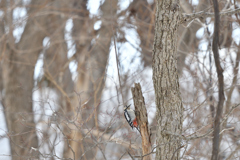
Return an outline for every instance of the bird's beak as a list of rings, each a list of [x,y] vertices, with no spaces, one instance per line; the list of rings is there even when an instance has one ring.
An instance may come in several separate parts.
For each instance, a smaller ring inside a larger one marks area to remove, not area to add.
[[[128,109],[131,105],[132,104],[128,105],[127,107],[127,104],[124,108],[124,110]]]

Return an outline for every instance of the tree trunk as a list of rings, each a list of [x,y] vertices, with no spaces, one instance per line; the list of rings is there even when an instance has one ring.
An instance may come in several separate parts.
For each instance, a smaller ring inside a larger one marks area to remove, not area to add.
[[[78,122],[80,122],[82,128],[85,127],[90,130],[94,128],[98,129],[98,111],[103,89],[105,84],[105,78],[106,69],[108,64],[108,60],[112,36],[113,36],[113,27],[115,24],[115,19],[114,15],[116,15],[118,1],[107,0],[101,5],[102,17],[102,22],[101,27],[98,32],[97,39],[94,34],[92,25],[89,19],[89,13],[86,6],[87,1],[83,0],[84,1],[77,1],[74,3],[77,8],[83,10],[77,14],[83,19],[79,21],[79,19],[73,20],[73,36],[76,37],[75,43],[76,47],[76,54],[75,54],[78,64],[78,76],[77,80],[75,84],[75,90],[80,93],[81,91],[80,97],[82,104],[79,105],[78,98],[75,98],[75,102],[72,103],[76,106],[80,108],[81,114],[78,118]],[[73,153],[69,146],[71,146],[75,153],[75,159],[93,159],[96,155],[97,148],[93,146],[95,146],[96,140],[99,138],[86,137],[78,128],[74,129],[71,128],[71,132],[69,132],[68,137],[69,144],[66,144],[64,150],[64,157],[69,158],[69,157],[73,158]],[[83,105],[86,101],[89,102]],[[93,38],[95,41],[91,42]]]
[[[38,141],[36,132],[34,119],[32,107],[32,91],[34,86],[34,82],[33,77],[35,65],[42,47],[42,42],[45,35],[40,28],[42,28],[45,21],[44,16],[39,16],[36,18],[29,17],[20,40],[17,44],[13,36],[13,32],[12,15],[5,12],[4,16],[8,17],[4,27],[11,28],[5,39],[1,41],[1,45],[4,49],[1,54],[5,55],[3,61],[2,67],[3,77],[3,86],[5,93],[3,96],[3,103],[6,121],[8,129],[8,133],[10,141],[12,159],[30,159],[30,155],[37,159],[38,155],[38,151],[35,152],[34,149],[38,149]],[[39,5],[43,2],[41,0],[31,1],[31,5]],[[34,9],[29,9],[28,12],[30,16]]]
[[[142,142],[142,154],[145,156],[141,158],[144,160],[151,160],[151,143],[148,119],[147,110],[146,111],[145,101],[143,96],[141,87],[140,83],[135,83],[134,87],[131,87],[131,92],[132,92],[135,109],[136,119],[137,117],[137,123],[140,131]]]
[[[177,50],[177,31],[179,24],[180,17],[179,6],[178,2],[171,0],[158,0],[157,5],[155,29],[155,34],[153,56],[153,80],[155,92],[155,99],[157,110],[157,142],[156,159],[180,159],[181,137],[176,135],[181,135],[182,131],[182,120],[183,108],[179,88],[179,81],[177,71],[177,62],[176,58]]]

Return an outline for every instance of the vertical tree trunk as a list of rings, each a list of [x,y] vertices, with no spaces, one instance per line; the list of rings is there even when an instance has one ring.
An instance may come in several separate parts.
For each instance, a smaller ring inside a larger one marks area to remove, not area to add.
[[[182,120],[183,108],[179,88],[179,81],[177,71],[177,62],[176,58],[177,50],[177,29],[179,25],[180,14],[179,11],[179,5],[177,1],[169,0],[158,0],[157,5],[155,29],[155,34],[153,56],[153,80],[155,92],[155,99],[157,110],[157,123],[158,127],[157,132],[157,144],[156,159],[179,159],[179,153],[181,146],[181,141],[180,137],[175,135],[177,134],[181,135],[182,129]]]
[[[14,61],[23,62],[21,58],[17,56],[17,53],[10,49],[9,45],[7,43],[7,50],[6,48],[7,57],[4,61],[3,70],[4,77],[3,79],[5,92],[4,99],[4,106],[5,116],[7,124],[9,135],[11,149],[12,159],[18,159],[25,158],[21,156],[30,156],[31,147],[38,148],[37,135],[36,137],[35,125],[33,117],[32,104],[33,75],[34,69],[34,63],[37,60],[37,56],[32,56],[31,65],[23,65],[14,63]]]
[[[118,1],[106,0],[101,6],[102,16],[101,14],[102,20],[101,28],[99,29],[97,37],[94,37],[93,33],[93,29],[89,19],[89,13],[86,6],[87,2],[86,0],[79,1],[77,0],[74,3],[77,8],[82,10],[77,14],[83,19],[79,21],[79,19],[73,20],[73,36],[76,37],[75,43],[76,47],[76,56],[78,63],[78,78],[75,84],[75,90],[78,92],[82,92],[80,96],[82,104],[87,101],[89,102],[83,106],[79,106],[77,98],[75,100],[74,105],[77,104],[81,109],[81,116],[78,117],[78,122],[84,125],[79,127],[86,127],[90,130],[94,128],[98,130],[98,108],[102,94],[103,89],[105,84],[105,77],[106,69],[108,64],[108,60],[112,36],[113,36],[113,28],[117,9],[117,5]],[[77,129],[71,131],[68,135],[69,144],[66,144],[64,148],[64,158],[73,158],[73,154],[69,146],[71,146],[75,153],[75,159],[95,159],[97,149],[95,145],[97,138],[87,137],[77,128]],[[93,38],[95,41],[91,42]]]
[[[45,35],[40,28],[43,26],[45,19],[42,15],[34,19],[30,16],[28,20],[23,33],[19,42],[15,44],[15,40],[13,36],[12,30],[10,30],[5,39],[1,41],[1,45],[4,49],[1,54],[5,55],[3,61],[2,65],[3,79],[3,87],[5,91],[3,98],[3,102],[6,121],[8,129],[8,133],[10,141],[12,159],[30,159],[29,155],[30,156],[34,156],[34,158],[38,158],[38,152],[33,150],[38,148],[38,141],[36,132],[35,127],[34,117],[32,107],[32,91],[34,86],[34,82],[33,77],[35,65],[42,47],[42,42]],[[5,23],[5,27],[13,28],[11,18]],[[31,3],[31,5],[39,5],[42,1],[36,0]],[[5,12],[5,17],[13,17],[6,12]],[[33,11],[31,8],[28,12],[31,15]]]

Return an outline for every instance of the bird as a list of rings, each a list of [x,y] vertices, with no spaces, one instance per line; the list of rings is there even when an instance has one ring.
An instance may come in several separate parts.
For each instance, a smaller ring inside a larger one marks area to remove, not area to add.
[[[129,105],[127,107],[127,104],[124,108],[124,114],[125,118],[132,129],[135,128],[140,132],[139,127],[137,122],[137,118],[134,110],[130,109],[131,104]]]

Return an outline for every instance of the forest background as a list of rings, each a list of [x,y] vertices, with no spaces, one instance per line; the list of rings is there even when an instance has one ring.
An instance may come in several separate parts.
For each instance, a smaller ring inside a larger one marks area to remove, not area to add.
[[[124,105],[131,104],[133,109],[133,102],[130,88],[137,82],[141,84],[147,110],[152,136],[152,154],[154,158],[156,145],[155,140],[158,124],[156,118],[155,92],[152,77],[152,66],[156,8],[156,2],[144,0],[107,0],[103,1],[87,0],[0,0],[0,7],[0,43],[0,152],[0,159],[25,159],[31,157],[37,157],[49,159],[61,159],[65,158],[80,159],[130,159],[132,155],[141,155],[141,137],[137,130],[132,130],[124,119],[123,112]],[[182,136],[187,137],[196,136],[196,138],[183,139],[180,154],[182,159],[210,159],[212,147],[212,131],[218,103],[218,79],[212,49],[212,42],[214,30],[214,17],[213,2],[208,0],[194,1],[179,0],[180,12],[191,15],[201,12],[208,13],[180,25],[177,31],[177,67],[183,110]],[[221,15],[219,38],[219,52],[221,65],[223,69],[225,102],[223,110],[220,136],[219,159],[232,159],[240,157],[240,146],[239,139],[240,135],[239,120],[240,108],[236,107],[239,103],[240,88],[239,83],[240,37],[239,14],[238,11]],[[239,9],[239,1],[232,1],[220,0],[219,5],[220,13]]]

